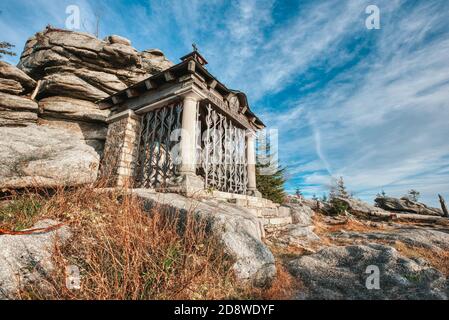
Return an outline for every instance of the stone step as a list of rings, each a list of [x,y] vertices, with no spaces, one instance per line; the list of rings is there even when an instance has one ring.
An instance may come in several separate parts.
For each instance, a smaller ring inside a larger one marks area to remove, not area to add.
[[[279,207],[279,205],[275,204],[268,200],[264,199],[256,199],[258,198],[250,199],[242,199],[236,198],[234,199],[220,199],[220,200],[235,204],[239,206],[253,208],[266,208],[275,209]]]
[[[264,218],[263,220],[266,227],[282,225],[285,225],[292,224],[292,217],[277,217],[273,218]]]

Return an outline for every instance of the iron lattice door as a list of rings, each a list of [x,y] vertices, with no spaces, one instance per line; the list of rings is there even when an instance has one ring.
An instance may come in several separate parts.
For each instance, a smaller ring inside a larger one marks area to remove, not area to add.
[[[246,194],[248,181],[246,147],[246,133],[244,129],[236,127],[230,119],[213,109],[210,104],[202,108],[205,112],[204,117],[206,128],[202,135],[203,147],[201,162],[201,169],[205,182],[206,188],[211,188],[226,192],[242,194]]]
[[[142,119],[141,134],[139,150],[139,157],[136,178],[136,186],[143,188],[155,188],[166,187],[172,184],[177,175],[177,160],[172,152],[178,141],[177,137],[173,135],[174,131],[181,128],[182,110],[182,103],[171,105],[146,113]]]

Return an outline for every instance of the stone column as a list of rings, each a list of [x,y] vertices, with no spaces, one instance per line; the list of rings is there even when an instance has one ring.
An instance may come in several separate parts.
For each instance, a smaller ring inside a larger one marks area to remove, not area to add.
[[[256,196],[261,198],[261,194],[257,191],[256,178],[256,161],[255,138],[256,136],[254,132],[250,132],[246,138],[246,145],[247,159],[248,163],[247,165],[248,183],[247,187],[248,191],[248,195]]]
[[[181,142],[181,161],[180,174],[196,174],[196,158],[195,154],[196,150],[196,131],[197,109],[199,98],[196,94],[191,93],[184,96],[183,103],[182,125]]]
[[[182,132],[181,133],[181,163],[179,172],[183,180],[181,186],[187,195],[191,195],[199,191],[204,189],[204,181],[196,175],[196,132],[197,128],[196,124],[197,118],[197,106],[200,100],[199,94],[191,93],[187,93],[183,98]]]

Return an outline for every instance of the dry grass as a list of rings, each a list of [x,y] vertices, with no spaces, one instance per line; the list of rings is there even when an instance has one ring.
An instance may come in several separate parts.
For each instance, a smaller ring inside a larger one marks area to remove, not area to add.
[[[19,231],[31,227],[34,223],[42,208],[42,198],[35,194],[29,192],[25,195],[22,195],[15,193],[9,195],[5,197],[7,200],[0,198],[0,229],[7,229],[13,231]]]
[[[21,299],[195,299],[213,299],[238,298],[244,289],[234,278],[231,268],[232,262],[224,253],[219,241],[206,232],[206,223],[195,219],[190,215],[182,216],[176,213],[162,214],[156,209],[145,213],[141,202],[133,197],[119,192],[107,193],[96,193],[93,188],[84,187],[70,190],[59,189],[39,194],[34,192],[11,195],[8,202],[2,209],[2,213],[10,212],[9,218],[1,221],[3,228],[19,228],[32,226],[37,220],[45,218],[57,219],[68,224],[73,232],[72,240],[63,245],[56,245],[53,257],[55,267],[54,272],[46,277],[45,286],[34,287],[28,286],[21,294]],[[69,290],[66,286],[66,269],[67,265],[76,265],[81,271],[81,290]],[[40,203],[32,215],[24,213],[23,207],[35,208],[34,203]]]
[[[253,298],[264,300],[289,300],[294,299],[295,294],[302,288],[301,284],[298,279],[291,275],[281,263],[276,264],[277,269],[277,273],[275,279],[269,288],[265,289],[261,289],[253,288],[252,293],[251,292]]]
[[[422,258],[426,260],[431,266],[440,271],[445,275],[449,277],[449,252],[439,249],[430,250],[427,248],[412,246],[399,241],[395,242],[394,246],[400,253],[409,258]]]
[[[316,233],[323,234],[337,232],[344,230],[346,231],[365,232],[379,231],[380,229],[377,227],[373,227],[364,221],[353,218],[347,218],[343,219],[338,223],[330,224],[324,220],[327,218],[328,219],[330,218],[321,214],[317,214],[313,217]]]
[[[223,251],[223,247],[217,239],[208,234],[206,222],[194,219],[192,214],[183,215],[173,212],[168,214],[161,208],[155,208],[148,212],[144,210],[143,205],[138,199],[119,191],[98,193],[94,187],[85,186],[80,188],[47,190],[43,191],[32,190],[10,194],[0,201],[0,229],[19,230],[30,227],[40,220],[47,218],[63,222],[70,226],[73,236],[66,244],[55,244],[53,257],[54,271],[45,277],[43,285],[28,285],[20,294],[20,299],[53,299],[62,300],[91,299],[95,300],[182,299],[290,299],[298,285],[283,267],[279,264],[277,277],[269,288],[256,288],[235,279],[232,269],[233,262]],[[70,265],[78,266],[81,273],[81,290],[71,290],[66,287],[66,268]]]

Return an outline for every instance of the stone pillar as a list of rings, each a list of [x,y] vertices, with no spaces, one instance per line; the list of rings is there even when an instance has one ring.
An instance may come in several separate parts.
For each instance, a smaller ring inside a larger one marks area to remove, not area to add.
[[[197,108],[200,98],[196,93],[188,93],[183,98],[182,132],[181,133],[181,163],[179,172],[182,178],[181,186],[182,192],[189,196],[196,194],[204,189],[204,182],[202,178],[196,175],[196,161],[197,159],[196,150]]]
[[[134,180],[134,171],[136,167],[138,159],[138,146],[139,148],[141,118],[131,110],[126,111],[112,116],[106,120],[109,124],[107,138],[105,146],[104,153],[101,165],[100,179],[107,181],[108,186],[122,186],[131,187]]]
[[[184,96],[183,103],[182,125],[181,142],[181,161],[180,174],[196,174],[196,132],[197,110],[197,106],[199,101],[199,97],[195,93],[190,93]]]
[[[248,163],[247,165],[248,183],[247,187],[248,191],[248,195],[256,196],[261,198],[261,194],[257,191],[256,178],[256,159],[255,138],[256,136],[254,132],[250,132],[252,133],[247,134],[246,141],[246,145],[247,159]]]

